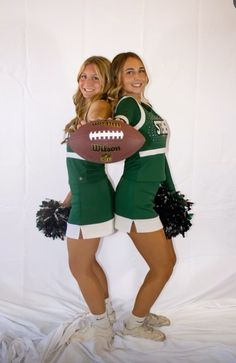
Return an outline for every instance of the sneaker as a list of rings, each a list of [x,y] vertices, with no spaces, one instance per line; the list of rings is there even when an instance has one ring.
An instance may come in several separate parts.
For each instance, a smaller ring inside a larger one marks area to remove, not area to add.
[[[157,315],[152,313],[149,313],[147,317],[145,319],[145,325],[147,325],[156,328],[154,327],[169,326],[170,324],[170,320],[166,317],[161,315]]]
[[[91,323],[85,327],[81,329],[77,330],[73,336],[73,339],[77,339],[81,341],[81,342],[86,341],[100,337],[104,338],[110,343],[111,343],[114,337],[114,333],[110,325],[108,328],[103,328],[99,327],[92,323]]]
[[[108,317],[111,325],[113,325],[116,321],[116,314],[114,310],[113,310],[111,314],[108,314]]]
[[[124,328],[122,332],[123,335],[127,335],[135,337],[138,337],[151,340],[158,341],[164,341],[166,338],[164,333],[159,330],[154,329],[151,327],[143,323],[143,324],[135,328],[131,329],[128,329],[124,324]]]

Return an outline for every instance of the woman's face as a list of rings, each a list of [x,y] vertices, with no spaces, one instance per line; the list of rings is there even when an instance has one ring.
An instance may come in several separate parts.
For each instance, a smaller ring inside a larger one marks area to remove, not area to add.
[[[138,100],[140,101],[147,83],[148,81],[147,75],[143,64],[139,59],[133,57],[129,57],[126,61],[121,71],[121,79],[120,77],[122,88],[125,93],[134,97]]]
[[[79,78],[79,88],[84,98],[89,99],[97,94],[102,91],[103,86],[103,82],[100,75],[98,73],[96,68],[94,64],[88,64],[90,65],[86,65],[84,69]]]

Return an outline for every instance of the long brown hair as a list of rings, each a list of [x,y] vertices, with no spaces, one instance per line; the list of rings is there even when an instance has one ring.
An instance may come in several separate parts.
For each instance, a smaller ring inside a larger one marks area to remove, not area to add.
[[[102,88],[100,92],[92,97],[88,102],[83,96],[81,91],[78,86],[77,90],[73,97],[73,101],[75,105],[76,117],[72,119],[69,123],[67,123],[64,130],[67,134],[75,131],[77,127],[79,121],[85,119],[87,113],[91,105],[95,100],[102,99],[107,99],[107,93],[110,86],[110,67],[111,63],[108,59],[102,56],[92,56],[85,60],[80,69],[77,78],[77,82],[79,82],[81,74],[83,73],[86,66],[92,64],[95,66],[96,70],[102,81]]]
[[[113,108],[114,108],[118,101],[124,94],[124,92],[122,88],[121,79],[121,72],[125,63],[128,58],[134,58],[138,59],[143,65],[143,62],[141,58],[135,53],[131,52],[124,52],[126,53],[121,53],[115,56],[113,60],[112,61],[110,68],[111,87],[109,90],[108,95],[109,99],[112,103]],[[147,76],[147,81],[149,81],[148,77]]]

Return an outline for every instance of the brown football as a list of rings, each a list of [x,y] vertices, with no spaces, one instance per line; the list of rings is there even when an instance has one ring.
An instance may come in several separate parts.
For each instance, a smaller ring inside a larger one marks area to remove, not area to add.
[[[72,150],[86,160],[98,163],[113,163],[125,159],[133,154],[141,148],[145,141],[145,139],[143,135],[133,127],[119,120],[96,120],[88,123],[82,126],[69,137],[68,143]]]

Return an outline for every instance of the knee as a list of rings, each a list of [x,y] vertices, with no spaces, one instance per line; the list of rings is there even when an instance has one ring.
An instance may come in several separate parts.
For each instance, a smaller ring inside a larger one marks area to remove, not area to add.
[[[152,268],[150,268],[150,272],[156,276],[156,279],[160,279],[161,278],[163,280],[168,281],[173,272],[174,267],[176,262],[176,259],[172,259],[167,262],[158,264],[158,265]]]
[[[171,262],[162,266],[160,272],[159,272],[163,277],[163,279],[167,280],[165,281],[169,280],[169,279],[173,272],[174,266],[173,262],[171,260]]]
[[[168,265],[167,270],[168,280],[171,275],[172,275],[176,262],[176,256],[172,257],[172,258]]]
[[[171,274],[172,273],[175,266],[177,260],[176,255],[174,250],[169,256],[167,263],[167,269],[170,270]]]
[[[79,259],[75,258],[69,258],[68,262],[70,270],[72,274],[76,280],[81,279],[82,277],[87,275],[89,270],[89,265],[87,264],[81,263],[81,261]]]
[[[169,276],[170,277],[173,272],[176,262],[176,255],[174,254],[168,264],[167,269],[167,273]]]
[[[172,265],[172,270],[173,270],[176,264],[177,260],[175,253],[172,257],[171,263]]]

